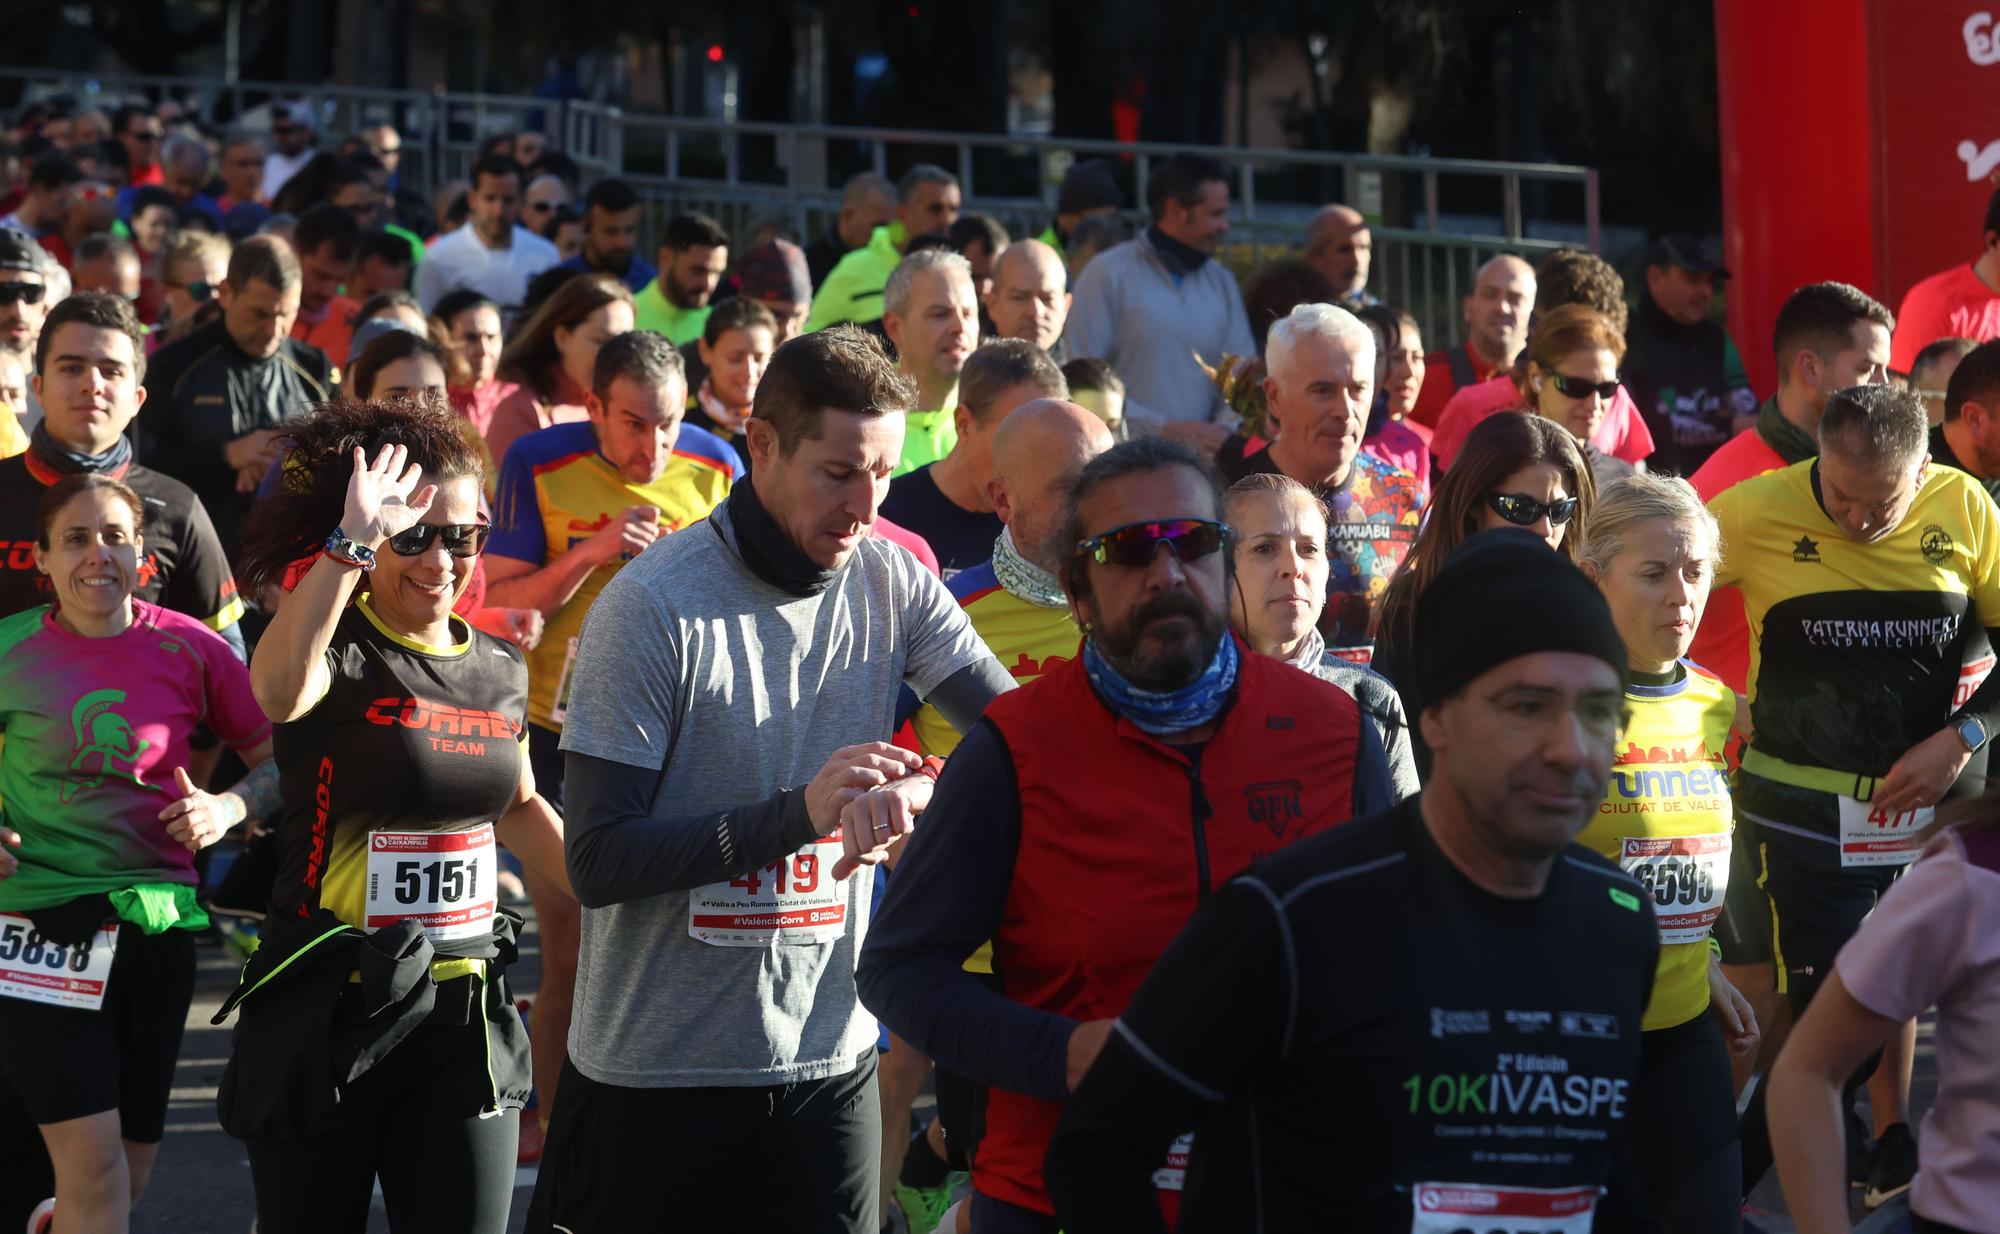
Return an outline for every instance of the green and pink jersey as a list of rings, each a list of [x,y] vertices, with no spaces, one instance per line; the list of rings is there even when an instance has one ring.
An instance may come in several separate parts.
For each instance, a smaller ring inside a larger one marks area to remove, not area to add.
[[[159,812],[181,796],[173,771],[189,765],[191,732],[203,725],[240,753],[268,739],[271,727],[252,694],[247,670],[221,638],[196,619],[135,599],[133,624],[117,636],[89,639],[57,625],[46,606],[0,619],[0,821],[21,835],[18,872],[0,882],[0,912],[33,910],[144,884],[196,884],[192,854],[168,836]]]

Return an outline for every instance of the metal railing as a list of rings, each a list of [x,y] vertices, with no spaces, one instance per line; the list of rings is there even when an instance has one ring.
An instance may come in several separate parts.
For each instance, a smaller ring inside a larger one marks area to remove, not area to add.
[[[1036,235],[1049,223],[1063,170],[1078,158],[1103,158],[1135,204],[1155,161],[1190,149],[1223,161],[1232,174],[1231,262],[1241,273],[1298,246],[1310,212],[1328,200],[1378,206],[1372,291],[1415,313],[1428,341],[1457,341],[1462,324],[1458,307],[1483,260],[1505,250],[1533,258],[1561,247],[1600,247],[1598,173],[1580,166],[1276,149],[1216,147],[861,127],[739,122],[635,112],[603,103],[518,96],[86,73],[0,68],[0,82],[17,82],[26,98],[58,92],[105,106],[132,97],[174,95],[212,128],[251,127],[257,110],[276,100],[305,100],[320,119],[321,133],[344,134],[378,122],[396,125],[404,141],[400,182],[430,192],[463,174],[485,137],[536,124],[590,176],[622,174],[645,199],[640,235],[650,242],[673,211],[696,209],[716,216],[733,235],[744,239],[767,226],[803,239],[820,236],[838,214],[840,186],[858,170],[891,175],[917,161],[938,162],[958,176],[966,208],[990,212],[1014,235]]]

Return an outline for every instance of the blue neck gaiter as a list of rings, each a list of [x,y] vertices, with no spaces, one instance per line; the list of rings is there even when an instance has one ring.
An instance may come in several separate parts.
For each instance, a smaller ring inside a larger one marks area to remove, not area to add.
[[[1239,661],[1234,639],[1225,634],[1207,668],[1192,683],[1170,692],[1147,691],[1131,684],[1102,656],[1093,637],[1085,640],[1083,647],[1084,670],[1092,687],[1111,708],[1148,734],[1159,736],[1185,731],[1212,722],[1219,714],[1237,676]]]

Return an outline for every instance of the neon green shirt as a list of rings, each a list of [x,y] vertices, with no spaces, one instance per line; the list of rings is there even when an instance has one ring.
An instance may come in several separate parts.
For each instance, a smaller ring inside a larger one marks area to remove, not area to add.
[[[844,255],[815,292],[805,330],[814,331],[843,322],[868,323],[883,317],[883,292],[890,275],[901,260],[908,235],[903,223],[892,220],[889,224],[874,229],[867,244]]]
[[[710,304],[696,308],[682,308],[668,300],[661,288],[661,275],[648,284],[634,298],[635,328],[660,333],[678,348],[702,336],[711,308]]]

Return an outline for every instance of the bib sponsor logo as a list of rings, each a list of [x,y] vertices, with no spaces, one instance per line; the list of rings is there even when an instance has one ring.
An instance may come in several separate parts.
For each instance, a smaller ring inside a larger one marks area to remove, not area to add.
[[[1933,564],[1942,564],[1950,559],[1954,550],[1953,538],[1939,525],[1931,524],[1924,529],[1920,541],[1920,550],[1924,558]]]

